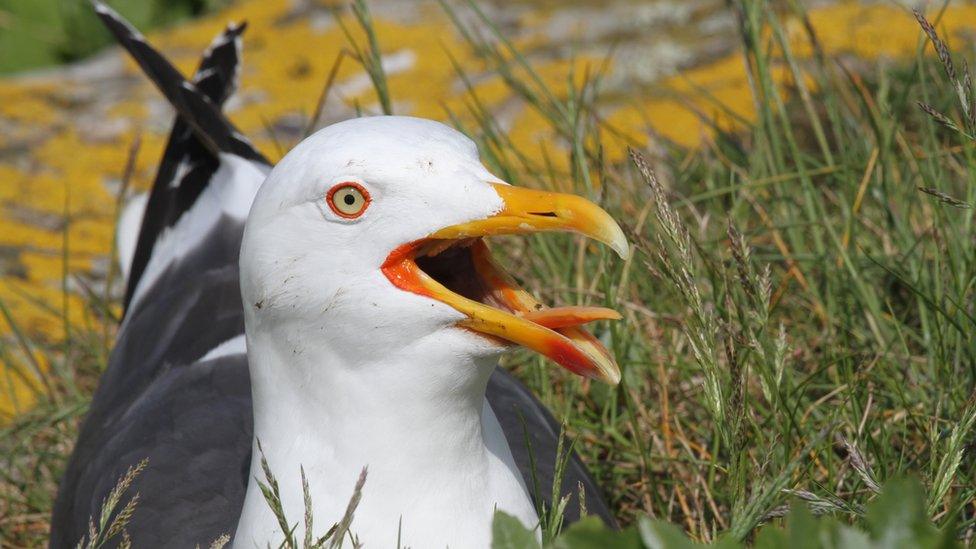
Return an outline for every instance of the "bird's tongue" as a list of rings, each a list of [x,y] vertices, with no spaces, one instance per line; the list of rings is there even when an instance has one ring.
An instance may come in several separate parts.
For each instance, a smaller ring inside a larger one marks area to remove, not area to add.
[[[599,320],[617,320],[622,317],[614,310],[602,307],[576,306],[562,306],[523,312],[518,316],[545,327],[558,331],[563,328],[569,328],[583,325],[587,323]]]

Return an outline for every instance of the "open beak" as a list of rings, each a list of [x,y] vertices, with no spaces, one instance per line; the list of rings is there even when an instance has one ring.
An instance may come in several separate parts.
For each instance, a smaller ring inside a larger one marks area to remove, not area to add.
[[[546,307],[521,288],[493,259],[482,237],[511,234],[523,234],[546,231],[572,232],[587,236],[607,244],[625,259],[630,255],[629,245],[619,225],[603,210],[591,202],[573,195],[540,191],[492,183],[494,189],[504,202],[503,210],[487,218],[443,228],[425,238],[399,247],[389,255],[382,268],[385,275],[398,288],[441,301],[465,315],[459,325],[473,331],[527,347],[547,357],[576,374],[616,384],[620,379],[620,371],[609,351],[581,326],[592,321],[621,319],[616,311],[600,307]]]

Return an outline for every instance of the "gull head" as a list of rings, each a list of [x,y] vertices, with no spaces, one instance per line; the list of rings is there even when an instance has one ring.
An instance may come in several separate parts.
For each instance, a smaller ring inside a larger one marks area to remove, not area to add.
[[[418,350],[431,349],[460,361],[496,355],[512,345],[526,346],[578,375],[618,383],[621,374],[609,351],[581,326],[591,321],[620,318],[614,310],[598,307],[549,307],[538,302],[495,262],[484,239],[496,236],[554,231],[579,233],[604,243],[626,259],[629,247],[620,226],[597,205],[577,196],[513,187],[491,174],[480,162],[475,144],[460,132],[437,122],[409,117],[382,116],[347,120],[322,129],[299,144],[274,168],[256,196],[247,221],[240,262],[242,290],[250,345],[251,332],[273,328],[277,338],[293,339],[295,355],[312,345],[324,346],[350,371],[376,369],[375,364],[391,364],[381,359],[399,353],[421,356]]]

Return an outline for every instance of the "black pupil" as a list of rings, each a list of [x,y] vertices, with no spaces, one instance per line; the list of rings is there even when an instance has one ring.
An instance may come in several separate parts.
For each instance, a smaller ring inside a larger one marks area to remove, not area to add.
[[[354,204],[356,200],[356,199],[352,193],[347,193],[343,198],[343,200],[345,204],[350,206]]]

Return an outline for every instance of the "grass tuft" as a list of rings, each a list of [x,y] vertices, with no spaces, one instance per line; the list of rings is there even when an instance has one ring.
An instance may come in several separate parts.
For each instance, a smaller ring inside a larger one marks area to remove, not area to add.
[[[131,486],[133,482],[148,464],[148,459],[143,459],[138,464],[129,467],[127,471],[119,480],[102,503],[101,511],[96,524],[95,517],[90,517],[87,537],[83,536],[76,545],[76,549],[98,549],[110,544],[125,548],[131,547],[131,542],[126,527],[130,521],[139,501],[139,493],[134,494],[124,505],[121,509],[117,509],[124,495]]]
[[[291,524],[286,515],[282,501],[278,482],[258,440],[258,447],[264,479],[253,479],[258,483],[268,507],[274,514],[283,533],[283,538],[279,545],[279,549],[336,549],[341,548],[347,536],[354,549],[362,546],[350,528],[357,508],[362,497],[362,492],[367,476],[367,468],[363,468],[358,478],[343,516],[323,536],[315,537],[314,528],[313,505],[307,477],[303,467],[301,471],[301,477],[304,511],[304,533],[300,544],[295,534],[299,522]]]

